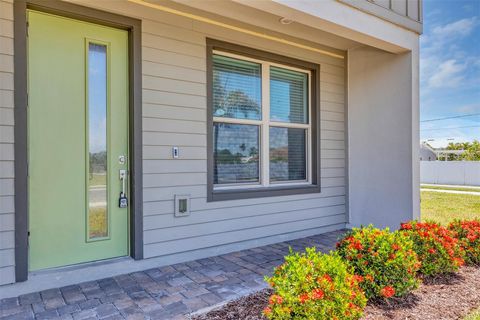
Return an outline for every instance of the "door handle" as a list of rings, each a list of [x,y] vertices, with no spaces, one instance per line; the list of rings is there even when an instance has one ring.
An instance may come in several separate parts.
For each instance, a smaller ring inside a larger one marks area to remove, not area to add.
[[[125,182],[127,174],[127,170],[125,169],[120,169],[119,172],[119,177],[122,182],[122,193],[126,194],[125,193]]]
[[[119,177],[122,183],[122,189],[120,193],[119,202],[119,207],[122,208],[126,208],[128,205],[128,201],[126,195],[126,188],[127,170],[125,169],[120,169],[119,172]]]

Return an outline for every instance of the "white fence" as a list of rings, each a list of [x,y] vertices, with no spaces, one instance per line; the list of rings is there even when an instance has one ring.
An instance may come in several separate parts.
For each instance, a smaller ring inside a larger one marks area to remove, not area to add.
[[[480,161],[420,161],[420,173],[421,183],[436,184],[459,185],[463,185],[480,186]]]

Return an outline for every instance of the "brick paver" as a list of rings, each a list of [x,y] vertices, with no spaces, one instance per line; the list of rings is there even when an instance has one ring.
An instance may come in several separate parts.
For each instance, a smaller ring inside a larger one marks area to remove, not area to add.
[[[118,276],[24,295],[14,298],[0,300],[0,320],[51,319],[71,319],[75,320],[86,319],[189,319],[189,314],[198,310],[237,298],[265,288],[263,277],[271,272],[275,266],[281,264],[290,247],[295,251],[300,251],[307,247],[316,246],[318,250],[326,252],[333,249],[337,239],[345,231],[338,231],[231,253],[219,256],[168,266]]]

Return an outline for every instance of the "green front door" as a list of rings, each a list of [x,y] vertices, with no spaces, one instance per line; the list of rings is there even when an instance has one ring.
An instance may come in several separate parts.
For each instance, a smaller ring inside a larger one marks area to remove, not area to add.
[[[63,266],[128,255],[128,208],[119,207],[119,197],[122,190],[121,170],[128,170],[128,35],[127,31],[39,12],[28,11],[28,86],[29,96],[28,119],[29,197],[29,270],[35,270]],[[129,181],[125,181],[126,189]]]

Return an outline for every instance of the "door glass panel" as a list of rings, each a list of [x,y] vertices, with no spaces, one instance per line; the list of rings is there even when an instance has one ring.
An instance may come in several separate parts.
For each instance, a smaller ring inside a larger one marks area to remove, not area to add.
[[[88,239],[93,240],[107,237],[109,232],[107,188],[107,113],[107,46],[102,44],[88,43],[88,152],[89,162],[88,185]]]

